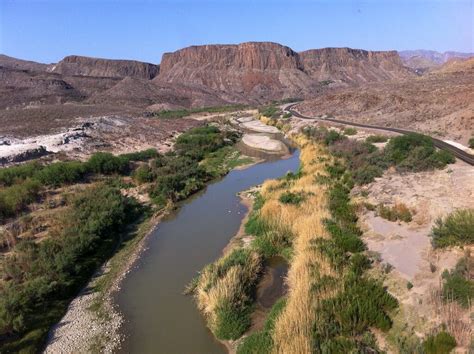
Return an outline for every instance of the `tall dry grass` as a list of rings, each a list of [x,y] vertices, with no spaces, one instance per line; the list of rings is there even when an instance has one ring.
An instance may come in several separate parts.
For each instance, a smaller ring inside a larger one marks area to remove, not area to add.
[[[312,327],[316,318],[315,305],[326,295],[319,293],[315,299],[315,293],[312,288],[315,277],[315,269],[320,276],[327,275],[335,276],[327,259],[311,245],[312,240],[328,237],[322,221],[329,216],[327,205],[325,186],[315,183],[315,177],[318,173],[325,174],[324,162],[318,162],[317,156],[329,157],[322,147],[299,136],[294,138],[301,148],[300,160],[303,166],[303,176],[290,182],[274,180],[265,182],[262,187],[261,194],[265,201],[260,213],[261,218],[274,228],[289,229],[294,236],[293,243],[294,252],[287,279],[288,291],[286,307],[276,321],[273,334],[274,352],[279,353],[306,353],[311,352],[312,344]],[[304,193],[306,197],[300,205],[284,204],[279,202],[279,196],[285,192]]]

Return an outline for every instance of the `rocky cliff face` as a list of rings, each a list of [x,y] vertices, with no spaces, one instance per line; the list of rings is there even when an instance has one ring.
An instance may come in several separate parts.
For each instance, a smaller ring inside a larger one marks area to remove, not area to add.
[[[152,79],[159,73],[159,66],[153,64],[129,60],[116,60],[95,58],[79,56],[68,56],[50,68],[50,72],[58,73],[64,75],[74,75],[100,77],[131,77],[145,79]]]
[[[345,48],[324,48],[310,50],[299,53],[305,72],[313,78],[319,81],[331,80],[334,81],[341,81],[347,83],[359,83],[380,81],[410,77],[412,73],[405,69],[397,51],[369,51],[357,49]]]
[[[409,77],[414,75],[403,65],[396,51],[376,52],[346,48],[329,48],[305,51],[298,53],[288,47],[268,42],[252,42],[235,45],[212,45],[188,47],[163,56],[159,74],[155,80],[171,83],[191,83],[208,87],[219,91],[240,93],[256,99],[261,98],[269,99],[293,96],[305,96],[316,93],[322,82],[327,80],[344,84],[351,84]]]

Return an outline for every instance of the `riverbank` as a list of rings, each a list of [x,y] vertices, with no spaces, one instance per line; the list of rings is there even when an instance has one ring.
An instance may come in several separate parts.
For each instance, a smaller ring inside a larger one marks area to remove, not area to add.
[[[89,351],[111,353],[117,351],[124,339],[120,332],[124,319],[114,298],[121,288],[121,283],[133,268],[145,249],[147,240],[161,221],[165,217],[177,207],[173,204],[142,221],[138,227],[129,234],[118,252],[105,264],[99,269],[89,283],[71,303],[64,317],[51,330],[47,342],[46,353],[68,352],[85,352]],[[243,170],[263,161],[255,159],[249,163],[246,157],[242,158],[245,163],[241,165],[237,165],[231,170]]]
[[[45,353],[71,352],[98,352],[111,353],[120,348],[120,343],[123,339],[118,331],[123,322],[123,317],[119,312],[113,298],[114,294],[120,290],[120,284],[126,276],[144,249],[145,241],[162,218],[169,210],[165,210],[143,220],[137,230],[130,234],[118,252],[98,270],[91,280],[75,299],[71,302],[65,315],[51,330],[48,339]]]

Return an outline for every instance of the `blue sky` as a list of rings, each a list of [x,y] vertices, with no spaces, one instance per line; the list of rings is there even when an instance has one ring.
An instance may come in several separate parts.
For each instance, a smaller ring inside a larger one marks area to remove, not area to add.
[[[440,51],[450,50],[474,52],[474,0],[368,0],[364,1],[348,0],[311,1],[307,0],[270,1],[266,0],[244,1],[220,0],[181,0],[175,1],[115,0],[0,0],[0,53],[16,57],[43,62],[56,62],[66,55],[73,54],[101,57],[133,59],[159,63],[163,53],[194,44],[235,43],[250,41],[272,41],[284,44],[298,51],[314,48],[329,47],[349,47],[375,50],[432,49]]]

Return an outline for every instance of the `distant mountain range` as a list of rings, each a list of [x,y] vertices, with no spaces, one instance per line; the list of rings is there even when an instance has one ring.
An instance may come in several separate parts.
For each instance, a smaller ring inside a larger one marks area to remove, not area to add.
[[[473,54],[451,52],[441,53],[430,51],[371,51],[347,48],[323,48],[297,52],[286,46],[269,42],[249,42],[235,45],[211,45],[193,46],[164,54],[160,64],[147,63],[130,60],[113,60],[71,55],[54,64],[42,64],[0,55],[0,123],[39,120],[48,124],[60,125],[62,120],[111,114],[140,115],[147,111],[223,105],[236,103],[257,104],[293,97],[312,98],[337,89],[360,87],[388,82],[409,81],[416,78],[421,74],[455,58],[466,58]],[[462,65],[457,64],[445,72],[459,71]]]
[[[276,43],[262,42],[251,42],[234,45],[214,45],[194,46],[164,54],[161,65],[125,60],[102,59],[79,56],[68,56],[56,64],[43,64],[12,58],[4,55],[0,56],[0,89],[2,93],[0,108],[13,108],[19,105],[72,102],[120,104],[143,108],[155,104],[187,107],[231,103],[254,103],[290,97],[308,97],[327,86],[345,86],[389,79],[410,77],[414,74],[404,66],[396,51],[370,51],[346,48],[327,48],[310,50],[298,53],[287,47]]]
[[[405,51],[399,51],[399,54],[405,66],[415,69],[422,72],[442,65],[452,59],[466,59],[472,57],[474,57],[474,53],[465,53],[452,51],[442,52],[438,52],[430,50],[407,50]]]

